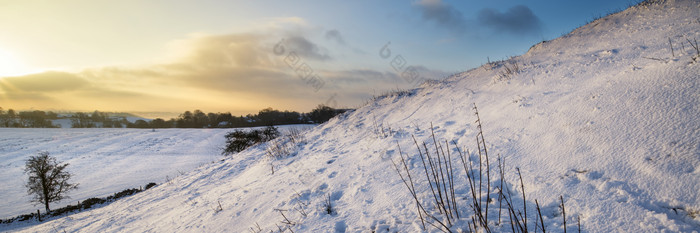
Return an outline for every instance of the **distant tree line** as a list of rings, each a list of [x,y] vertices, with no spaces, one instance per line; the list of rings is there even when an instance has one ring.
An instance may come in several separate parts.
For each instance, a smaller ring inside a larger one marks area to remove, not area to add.
[[[6,111],[0,107],[0,127],[28,128],[55,128],[59,126],[54,125],[51,120],[58,119],[58,115],[54,112],[34,111],[27,111],[17,112],[13,109],[9,109]]]
[[[70,117],[71,123],[71,128],[122,128],[130,124],[125,117],[119,117],[109,116],[109,114],[104,112],[95,111],[91,114],[80,112],[75,113]]]
[[[227,128],[250,127],[278,125],[293,124],[324,123],[335,116],[349,110],[347,109],[335,109],[324,105],[320,105],[308,113],[301,113],[294,111],[282,111],[270,108],[266,108],[260,111],[256,114],[250,114],[243,116],[233,116],[230,112],[224,113],[205,113],[200,110],[188,111],[181,114],[176,118],[172,118],[168,121],[161,118],[157,118],[149,122],[144,120],[138,120],[133,123],[129,123],[125,126],[129,128]]]
[[[77,112],[70,115],[60,115],[51,111],[46,112],[37,110],[33,111],[24,111],[18,112],[12,109],[5,110],[0,106],[0,127],[11,128],[58,128],[62,126],[53,124],[52,120],[65,119],[70,119],[72,128],[122,128],[129,123],[125,117],[120,117],[110,116],[110,113],[95,111],[92,113]]]
[[[323,123],[349,109],[336,109],[323,105],[319,105],[309,113],[301,113],[294,111],[282,111],[270,108],[266,108],[254,114],[235,116],[230,113],[205,113],[200,110],[187,111],[174,118],[167,120],[159,118],[150,121],[142,120],[130,122],[123,116],[115,116],[115,114],[96,111],[91,113],[79,112],[68,115],[60,115],[54,112],[34,111],[24,111],[18,112],[12,109],[5,110],[0,106],[0,127],[25,128],[57,128],[61,126],[52,123],[53,120],[62,119],[70,119],[72,128],[192,128],[233,128],[292,124]]]

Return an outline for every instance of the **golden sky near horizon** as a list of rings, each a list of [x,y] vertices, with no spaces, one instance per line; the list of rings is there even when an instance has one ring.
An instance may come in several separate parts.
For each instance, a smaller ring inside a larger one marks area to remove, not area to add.
[[[93,35],[103,33],[101,27],[91,27],[83,22],[74,22],[64,28],[51,22],[72,21],[71,16],[63,19],[55,18],[38,20],[50,29],[29,38],[34,39],[40,36],[42,41],[26,41],[15,47],[19,52],[9,49],[4,37],[0,35],[0,107],[22,109],[101,111],[152,111],[177,112],[196,109],[208,111],[231,111],[239,114],[254,112],[266,107],[307,111],[332,97],[333,93],[315,88],[296,76],[295,70],[285,62],[286,56],[277,55],[272,50],[280,38],[291,38],[276,31],[281,27],[306,27],[304,20],[296,17],[278,18],[265,18],[249,25],[255,26],[253,30],[220,34],[200,32],[187,33],[181,37],[161,39],[160,43],[151,47],[137,43],[128,45],[131,36],[107,35]],[[317,46],[303,37],[292,35],[288,48],[297,48],[297,54],[311,62],[322,59]],[[19,28],[20,34],[32,35],[42,30]],[[113,25],[112,31],[103,32],[110,34],[123,30],[123,26]],[[143,33],[135,41],[148,41],[149,33]],[[22,49],[25,44],[36,46],[30,49]],[[132,45],[147,50],[131,49]],[[0,23],[1,27],[8,27],[7,23]],[[71,27],[82,27],[79,31]]]

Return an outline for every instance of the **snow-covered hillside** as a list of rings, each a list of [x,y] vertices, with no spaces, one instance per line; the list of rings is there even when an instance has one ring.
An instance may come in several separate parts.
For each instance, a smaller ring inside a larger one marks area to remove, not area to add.
[[[408,158],[408,167],[419,183],[425,181],[412,137],[431,146],[431,122],[438,140],[454,140],[459,147],[469,149],[474,160],[476,128],[473,104],[478,106],[489,154],[503,156],[506,161],[505,180],[512,185],[519,183],[514,167],[521,168],[527,199],[531,231],[535,231],[534,198],[541,205],[546,231],[563,232],[559,203],[561,195],[566,203],[566,215],[571,231],[579,218],[583,232],[700,232],[700,68],[700,59],[685,39],[700,39],[700,2],[692,0],[670,0],[640,5],[592,22],[563,37],[533,46],[528,53],[504,62],[489,64],[438,82],[429,82],[414,90],[381,97],[365,106],[336,118],[307,132],[304,143],[297,144],[293,156],[277,159],[266,158],[266,144],[256,146],[222,161],[200,167],[165,184],[98,209],[62,218],[19,230],[26,232],[248,232],[267,232],[288,227],[295,232],[423,232],[414,200],[394,169],[391,160],[399,161],[398,144]],[[456,189],[461,215],[452,231],[466,230],[473,214],[467,203],[469,192],[463,170],[456,169]],[[490,212],[492,230],[497,232],[512,231],[509,224],[496,225],[495,212]],[[429,201],[432,197],[425,185],[417,190],[419,199]],[[324,204],[330,198],[335,214],[325,214]],[[516,64],[520,71],[506,76],[506,68],[515,69]],[[441,231],[428,225],[428,232]],[[438,212],[434,206],[425,206],[430,211]],[[675,56],[671,57],[670,38]],[[522,205],[522,199],[515,198],[516,204]],[[491,198],[498,192],[492,187]]]

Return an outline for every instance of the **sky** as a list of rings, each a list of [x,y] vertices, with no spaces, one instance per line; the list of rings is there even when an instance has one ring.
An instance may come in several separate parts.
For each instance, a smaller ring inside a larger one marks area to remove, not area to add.
[[[227,112],[243,115],[267,108],[308,112],[320,104],[338,108],[357,108],[373,97],[394,90],[410,89],[427,79],[442,79],[452,74],[475,68],[486,62],[523,54],[533,45],[541,41],[555,39],[596,18],[627,7],[638,1],[569,1],[549,0],[527,1],[518,0],[468,1],[429,0],[411,1],[388,0],[382,1],[285,1],[271,0],[245,1],[125,0],[121,1],[83,0],[50,1],[26,0],[20,1],[0,0],[0,108],[21,110],[151,112],[167,115],[197,109],[207,112]]]

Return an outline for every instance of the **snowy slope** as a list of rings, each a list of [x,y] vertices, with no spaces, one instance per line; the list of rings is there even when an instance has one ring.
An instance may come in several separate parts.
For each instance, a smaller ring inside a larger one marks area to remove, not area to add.
[[[526,54],[498,64],[486,65],[439,82],[431,82],[407,93],[386,96],[305,133],[306,142],[298,144],[294,156],[278,159],[265,158],[265,145],[253,147],[226,160],[203,166],[166,184],[95,210],[52,221],[21,230],[27,232],[250,232],[251,227],[268,232],[286,224],[279,210],[293,223],[293,232],[421,232],[422,228],[410,194],[392,167],[391,160],[398,160],[397,143],[409,158],[409,167],[414,174],[422,172],[412,138],[429,142],[431,121],[438,140],[455,140],[458,145],[476,151],[473,103],[478,106],[489,153],[503,156],[507,162],[506,181],[513,184],[517,181],[515,167],[522,169],[529,210],[534,210],[534,198],[540,202],[547,231],[563,231],[558,205],[560,194],[565,199],[570,230],[578,217],[584,232],[700,232],[700,193],[700,78],[700,61],[695,61],[685,38],[700,38],[700,1],[678,0],[635,7],[592,22],[563,37],[536,45]],[[463,217],[452,230],[464,229],[472,214],[465,200],[461,200]],[[517,63],[522,71],[507,78],[498,77],[506,67]],[[460,174],[456,194],[465,198],[469,192],[464,176]],[[329,216],[321,209],[329,196],[337,213]],[[496,232],[510,231],[510,225],[492,226]],[[427,201],[429,189],[419,189],[419,197]],[[674,43],[675,57],[671,57],[668,39]],[[440,232],[429,227],[429,232]]]

